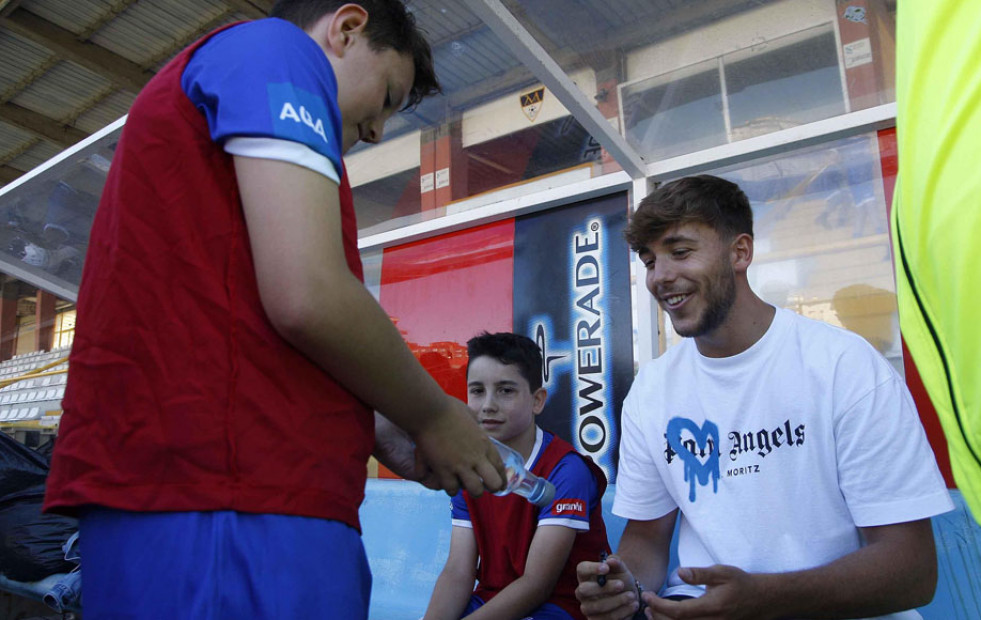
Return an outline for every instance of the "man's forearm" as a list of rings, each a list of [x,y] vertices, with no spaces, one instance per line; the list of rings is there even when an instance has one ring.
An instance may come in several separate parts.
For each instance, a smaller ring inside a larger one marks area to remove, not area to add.
[[[659,591],[665,582],[669,558],[666,556],[669,546],[642,532],[634,532],[629,525],[620,540],[616,554],[621,558],[635,578],[643,585],[644,589],[655,593]],[[624,584],[629,587],[634,587],[634,584]]]
[[[877,541],[826,565],[807,570],[785,573],[754,575],[766,599],[770,600],[779,617],[845,618],[878,616],[918,607],[929,603],[935,591],[937,576],[935,549],[929,520],[887,527],[903,529],[905,537],[888,541]]]

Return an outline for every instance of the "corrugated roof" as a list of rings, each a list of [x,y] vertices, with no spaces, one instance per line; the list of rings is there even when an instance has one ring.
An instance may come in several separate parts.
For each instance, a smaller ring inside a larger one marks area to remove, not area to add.
[[[266,14],[273,0],[12,0],[0,12],[0,97],[0,171],[0,185],[35,166],[36,153],[55,152],[125,115],[141,85],[181,49],[207,31],[225,24]],[[434,46],[434,57],[447,96],[429,102],[414,115],[406,115],[395,124],[407,130],[437,123],[453,113],[532,79],[530,74],[460,0],[411,0],[408,5]],[[465,93],[473,86],[478,85],[474,98]],[[33,144],[40,139],[47,147]]]
[[[226,3],[216,0],[167,0],[163,2],[137,2],[99,29],[91,38],[91,42],[101,46],[142,66],[148,67],[159,61],[162,55],[170,55],[186,45],[190,37],[200,33],[201,27],[227,15],[228,21],[247,18],[232,10]]]
[[[42,140],[36,140],[22,153],[7,164],[23,170],[30,170],[42,164],[64,150],[57,146]]]
[[[127,113],[136,95],[125,91],[116,91],[107,96],[78,116],[75,122],[75,126],[88,133],[95,133],[123,116]]]
[[[97,131],[125,114],[142,85],[164,64],[190,42],[207,31],[233,21],[263,16],[272,7],[272,0],[13,0],[0,3],[0,122],[0,185],[5,184],[77,141]]]
[[[82,139],[125,114],[142,85],[183,47],[208,31],[229,22],[266,15],[274,0],[6,0],[0,0],[0,145],[0,185],[29,170],[35,159],[24,152],[51,152],[52,148],[34,148],[31,141],[42,140],[56,151]],[[467,109],[536,81],[529,71],[460,0],[409,0],[408,5],[433,45],[437,70],[446,95],[427,101],[413,114],[398,119],[387,133],[393,137],[406,130],[435,125]],[[772,0],[504,0],[506,4],[567,71],[589,63],[592,51],[644,37],[646,32],[660,28],[670,14],[699,5],[706,9],[745,6]]]
[[[55,53],[12,32],[0,29],[0,58],[6,59],[0,65],[0,97],[5,95],[4,100],[24,87],[25,83],[36,77],[35,72],[39,70],[46,70],[45,66],[48,60],[56,57]],[[14,89],[11,93],[7,94],[9,89]]]
[[[106,79],[73,62],[59,62],[11,98],[10,102],[28,109],[60,122],[70,122],[79,111],[86,109],[97,100],[104,98],[111,89],[111,83]]]

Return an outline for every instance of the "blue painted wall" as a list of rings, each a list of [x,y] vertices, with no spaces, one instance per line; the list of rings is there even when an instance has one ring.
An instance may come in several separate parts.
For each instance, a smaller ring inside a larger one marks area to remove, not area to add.
[[[361,510],[363,538],[373,573],[371,620],[417,620],[423,615],[435,582],[448,554],[450,541],[449,497],[404,480],[368,480],[367,496]],[[939,581],[934,601],[920,610],[925,620],[981,620],[981,527],[971,518],[960,492],[951,491],[957,509],[933,520],[938,553]],[[626,521],[610,514],[613,492],[612,486],[604,498],[605,517],[612,548],[616,547]]]

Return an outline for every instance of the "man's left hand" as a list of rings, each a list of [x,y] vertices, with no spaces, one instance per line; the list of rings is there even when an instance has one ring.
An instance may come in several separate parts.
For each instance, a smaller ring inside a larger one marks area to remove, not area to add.
[[[754,575],[732,566],[716,565],[702,568],[681,568],[678,572],[679,578],[692,585],[703,585],[707,588],[705,594],[698,598],[680,601],[667,600],[645,593],[645,599],[654,620],[669,619],[673,620],[714,619],[737,620],[762,620],[771,617],[772,611],[767,609],[765,592],[760,581]]]

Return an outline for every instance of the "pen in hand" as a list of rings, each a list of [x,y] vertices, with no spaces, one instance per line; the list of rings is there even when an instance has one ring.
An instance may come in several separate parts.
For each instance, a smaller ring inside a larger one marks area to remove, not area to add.
[[[604,574],[602,574],[597,576],[597,584],[601,587],[605,586],[608,577]],[[600,561],[604,562],[608,559],[608,554],[606,551],[602,551],[600,555]]]

